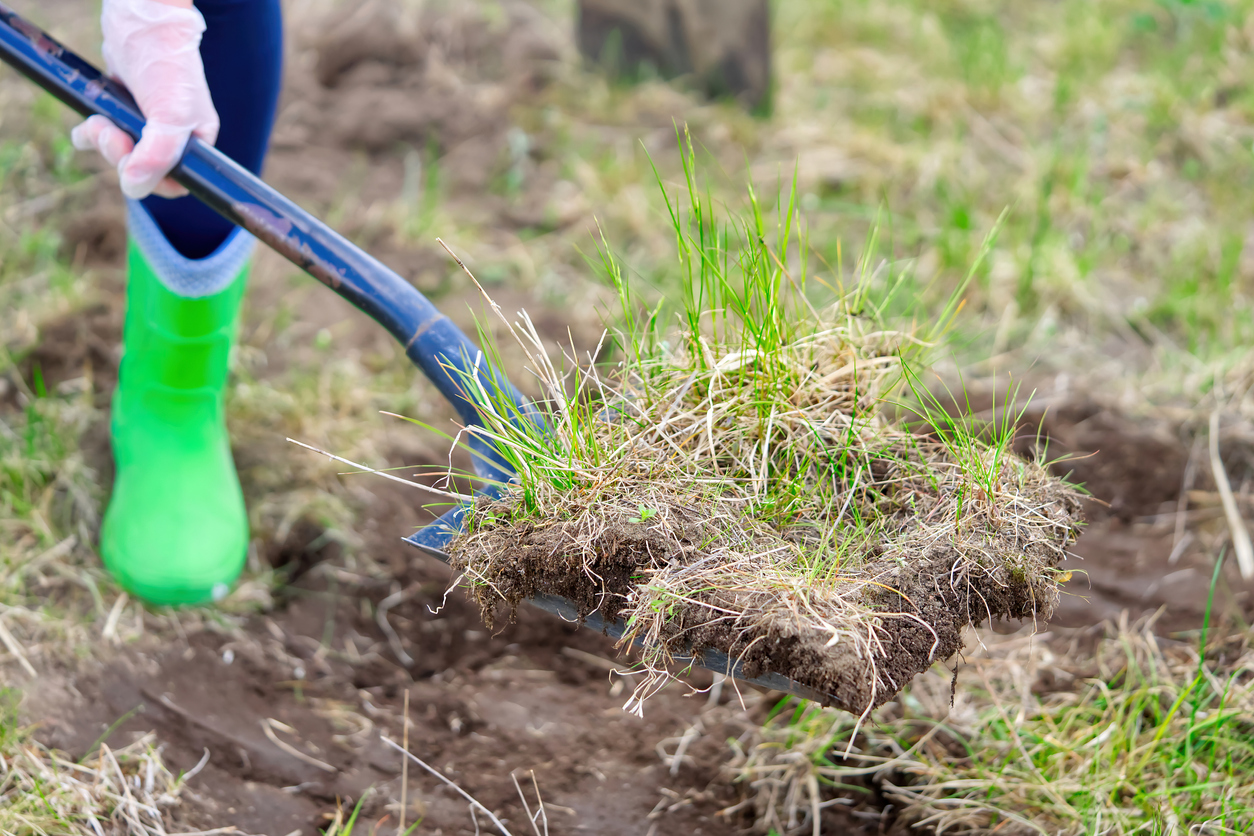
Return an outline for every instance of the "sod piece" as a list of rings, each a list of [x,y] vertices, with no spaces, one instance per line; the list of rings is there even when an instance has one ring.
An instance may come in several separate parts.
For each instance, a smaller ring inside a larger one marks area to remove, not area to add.
[[[448,551],[489,623],[537,593],[560,595],[627,627],[622,642],[639,646],[648,672],[627,705],[634,710],[665,681],[674,659],[711,647],[742,661],[748,675],[774,671],[829,695],[838,707],[861,714],[893,697],[918,673],[961,649],[963,628],[993,619],[1048,619],[1057,603],[1058,563],[1078,533],[1079,493],[1048,474],[1042,463],[1012,455],[1013,415],[990,429],[950,418],[918,382],[918,361],[936,336],[886,328],[883,315],[894,287],[863,265],[850,289],[807,282],[803,262],[787,252],[795,234],[791,207],[784,208],[770,244],[757,202],[741,225],[717,225],[697,189],[689,187],[686,208],[671,203],[681,258],[685,303],[676,328],[666,329],[659,314],[642,317],[615,261],[604,260],[623,304],[615,365],[553,363],[525,312],[516,323],[502,316],[544,390],[542,429],[487,390],[474,393],[491,405],[482,434],[497,446],[519,474],[500,499],[477,502]],[[910,430],[891,421],[888,412],[910,391],[919,425]]]

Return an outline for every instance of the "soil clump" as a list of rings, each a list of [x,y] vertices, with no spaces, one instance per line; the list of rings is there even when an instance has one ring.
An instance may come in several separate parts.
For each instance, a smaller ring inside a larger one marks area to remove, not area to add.
[[[915,675],[961,650],[963,629],[993,620],[1050,619],[1059,596],[1054,583],[1042,572],[1059,564],[1064,552],[1029,540],[1015,544],[1031,554],[1030,567],[973,560],[963,546],[940,542],[921,554],[879,546],[882,555],[834,582],[875,620],[862,627],[874,636],[870,648],[830,627],[825,631],[796,619],[793,600],[773,589],[755,589],[729,574],[673,601],[661,627],[637,639],[662,643],[673,656],[690,656],[713,648],[740,662],[747,678],[776,672],[829,696],[826,702],[859,714],[891,700]],[[687,517],[676,533],[650,523],[601,520],[595,537],[588,539],[586,520],[495,527],[466,538],[452,548],[456,567],[491,579],[471,589],[489,625],[495,624],[500,607],[515,618],[520,603],[539,594],[558,595],[574,602],[584,617],[594,612],[610,622],[639,619],[640,588],[647,577],[725,559],[707,544],[729,533],[700,520],[700,507],[663,508],[659,517]],[[1078,500],[1060,487],[1051,510],[1061,522],[1078,517]],[[802,604],[820,608],[827,585],[816,582]],[[780,540],[763,534],[755,545],[760,549],[779,548]],[[1002,555],[1004,543],[987,550]]]
[[[622,622],[621,643],[640,647],[648,673],[628,705],[636,711],[673,662],[715,649],[741,665],[744,677],[778,673],[824,696],[823,700],[861,716],[895,696],[915,675],[960,650],[962,629],[997,619],[1049,619],[1057,602],[1058,565],[1079,532],[1080,496],[1040,465],[1010,453],[1013,436],[993,445],[938,415],[935,439],[892,425],[880,411],[912,372],[903,359],[910,336],[860,323],[837,300],[822,312],[789,298],[758,299],[769,279],[743,275],[747,299],[722,299],[703,285],[704,305],[730,313],[711,325],[666,335],[664,344],[617,334],[635,353],[609,371],[581,370],[572,386],[600,394],[606,404],[583,416],[581,405],[564,400],[566,384],[527,316],[508,325],[546,393],[544,428],[488,408],[480,433],[508,456],[518,479],[500,499],[475,503],[447,549],[490,623],[499,605],[513,611],[529,596],[555,595],[571,599],[583,618],[595,612],[608,622]],[[742,265],[773,263],[762,238],[735,252]],[[771,322],[755,321],[759,305]]]

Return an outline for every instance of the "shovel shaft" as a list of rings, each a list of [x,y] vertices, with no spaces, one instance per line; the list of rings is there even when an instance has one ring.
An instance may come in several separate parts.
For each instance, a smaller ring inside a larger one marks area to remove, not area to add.
[[[520,415],[534,415],[534,410],[516,389],[488,364],[478,348],[413,285],[210,145],[193,136],[171,177],[224,217],[242,227],[386,328],[404,347],[406,353],[457,410],[466,425],[482,425],[474,400],[467,393],[466,381],[478,376],[486,392],[500,393]],[[125,88],[0,2],[0,58],[84,117],[103,114],[134,139],[139,138],[146,120]],[[490,446],[472,434],[470,444],[477,448],[476,469],[485,478],[507,482],[513,471]]]

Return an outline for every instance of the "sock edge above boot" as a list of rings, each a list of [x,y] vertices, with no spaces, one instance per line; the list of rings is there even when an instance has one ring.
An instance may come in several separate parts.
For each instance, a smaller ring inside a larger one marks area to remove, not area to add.
[[[155,221],[139,201],[127,200],[128,227],[132,240],[160,283],[172,293],[185,298],[200,298],[214,295],[228,288],[248,262],[255,248],[255,238],[242,228],[236,227],[227,238],[212,254],[202,259],[190,259],[178,252],[167,240]]]

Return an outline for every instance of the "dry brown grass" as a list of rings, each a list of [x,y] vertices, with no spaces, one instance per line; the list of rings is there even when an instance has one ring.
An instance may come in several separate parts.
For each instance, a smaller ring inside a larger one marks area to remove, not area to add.
[[[175,776],[166,768],[153,735],[147,735],[125,747],[115,750],[103,745],[79,762],[44,746],[23,732],[8,725],[4,730],[7,739],[0,748],[0,832],[17,836],[44,836],[51,833],[71,836],[167,836],[168,810],[178,803],[178,795],[186,776]]]

